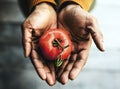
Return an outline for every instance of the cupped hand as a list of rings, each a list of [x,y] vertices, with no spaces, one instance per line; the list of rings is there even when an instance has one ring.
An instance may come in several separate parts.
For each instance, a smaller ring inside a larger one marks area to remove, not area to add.
[[[85,64],[87,60],[89,53],[93,38],[94,42],[99,50],[104,51],[103,44],[103,36],[99,28],[98,23],[95,17],[94,17],[90,14],[84,10],[78,5],[74,5],[76,4],[72,5],[69,5],[62,9],[59,14],[58,18],[59,28],[66,30],[70,33],[72,42],[73,42],[74,47],[73,48],[71,55],[68,60],[67,59],[59,69],[58,78],[58,79],[62,84],[66,84],[70,78],[72,80],[76,78],[81,70]]]
[[[42,3],[38,5],[37,5],[33,11],[27,18],[24,22],[22,27],[23,37],[23,42],[24,52],[26,57],[30,57],[33,64],[37,72],[41,79],[45,80],[49,85],[54,85],[56,81],[55,76],[55,70],[54,65],[51,61],[48,66],[47,64],[41,56],[38,50],[38,41],[40,36],[47,30],[54,28],[56,28],[56,22],[57,24],[56,17],[56,13],[52,6],[46,3]]]

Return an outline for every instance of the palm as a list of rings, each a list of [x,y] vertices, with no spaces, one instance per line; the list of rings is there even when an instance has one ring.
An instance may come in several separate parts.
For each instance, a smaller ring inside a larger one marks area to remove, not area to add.
[[[72,8],[68,8],[71,10],[66,9],[62,12],[60,13],[59,18],[59,23],[60,23],[59,27],[64,29],[70,32],[73,44],[74,44],[74,48],[73,53],[80,52],[80,50],[82,50],[88,47],[90,47],[91,43],[91,39],[90,32],[88,30],[87,26],[87,22],[86,18],[88,13],[84,11],[79,7],[74,7]]]
[[[38,42],[39,38],[41,35],[42,34],[47,30],[54,28],[56,28],[56,14],[53,8],[45,4],[40,4],[30,15],[25,21],[23,25],[23,43],[25,51],[25,55],[26,57],[30,56],[32,62],[35,67],[38,74],[44,81],[45,79],[47,83],[48,82],[49,85],[53,85],[55,82],[55,72],[54,65],[52,62],[49,67],[46,62],[43,59],[40,54],[38,50]]]
[[[69,5],[71,6],[68,6],[62,10],[59,14],[59,28],[61,28],[68,31],[69,33],[70,31],[71,39],[74,45],[73,50],[69,59],[69,60],[64,63],[63,64],[62,69],[60,69],[60,71],[58,75],[59,75],[60,79],[60,80],[62,83],[66,83],[68,80],[68,78],[72,79],[76,79],[75,78],[79,73],[82,68],[86,62],[88,56],[92,41],[92,37],[95,42],[97,46],[100,50],[104,50],[103,49],[102,45],[100,41],[102,37],[101,33],[98,29],[98,27],[97,23],[94,23],[94,18],[87,12],[80,8],[82,7],[75,5],[75,6]],[[96,33],[98,33],[97,35],[96,37]]]

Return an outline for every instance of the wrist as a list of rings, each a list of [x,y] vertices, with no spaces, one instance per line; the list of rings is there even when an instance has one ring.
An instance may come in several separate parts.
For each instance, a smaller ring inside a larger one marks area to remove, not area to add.
[[[85,10],[88,11],[95,0],[61,0],[59,4],[60,11],[61,9],[62,8],[67,6],[65,5],[71,4],[76,4],[80,6]],[[67,3],[68,3],[69,4],[67,4]]]
[[[35,9],[43,8],[48,9],[53,8],[51,4],[50,6],[50,4],[45,2],[46,3],[42,2],[44,3],[41,3],[35,6]]]
[[[42,10],[48,11],[52,11],[50,12],[54,11],[55,13],[55,11],[52,5],[48,3],[44,2],[46,3],[42,2],[44,3],[41,3],[35,6],[31,12],[33,11],[37,11],[38,12]]]
[[[59,5],[58,9],[58,13],[59,12],[63,9],[69,6],[73,6],[78,5],[77,3],[70,1],[66,1],[68,2],[65,2]]]
[[[35,6],[39,6],[41,4],[46,4],[46,6],[49,5],[53,7],[55,10],[56,8],[56,2],[53,0],[30,0],[29,3],[29,12],[31,12],[37,7]]]
[[[63,10],[67,11],[71,11],[70,12],[74,10],[75,9],[79,9],[84,10],[80,5],[72,3],[73,4],[69,4],[62,8],[61,9],[60,11],[59,9],[59,14],[62,10],[65,11]],[[64,10],[64,8],[65,8],[65,9]]]

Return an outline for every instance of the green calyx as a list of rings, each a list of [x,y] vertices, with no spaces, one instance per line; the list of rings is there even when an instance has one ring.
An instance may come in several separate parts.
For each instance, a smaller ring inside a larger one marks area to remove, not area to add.
[[[57,61],[56,62],[56,67],[60,67],[61,66],[63,62],[61,53],[58,57]]]

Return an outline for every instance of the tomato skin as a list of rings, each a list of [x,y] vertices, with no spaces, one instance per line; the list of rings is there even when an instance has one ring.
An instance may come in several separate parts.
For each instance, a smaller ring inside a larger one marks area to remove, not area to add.
[[[72,50],[72,43],[69,36],[68,32],[64,30],[60,29],[51,29],[47,31],[40,37],[39,42],[39,47],[41,51],[44,58],[48,60],[57,60],[59,55],[61,54],[61,56],[62,60],[67,59],[70,54]],[[65,46],[70,45],[68,47],[63,50],[62,48],[58,46],[59,47],[54,46],[54,44],[53,44],[56,38],[64,48]]]

